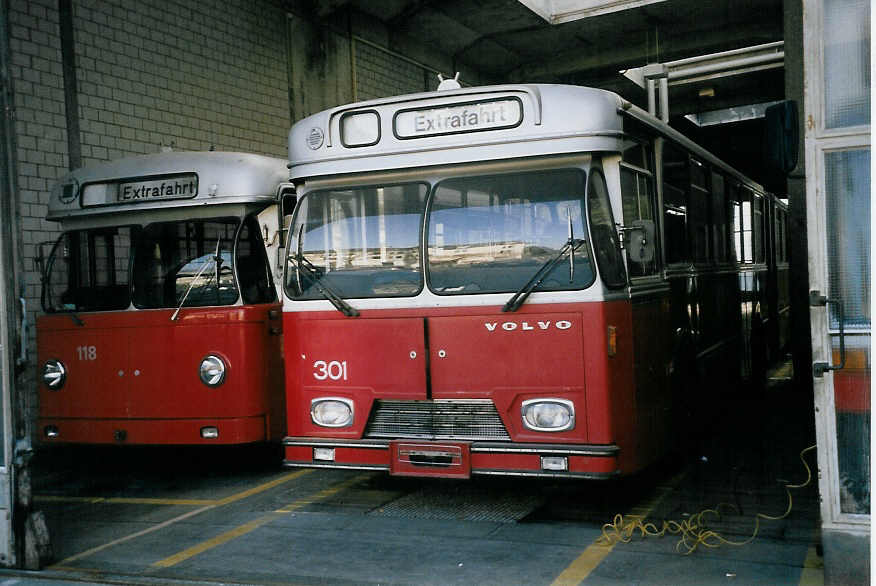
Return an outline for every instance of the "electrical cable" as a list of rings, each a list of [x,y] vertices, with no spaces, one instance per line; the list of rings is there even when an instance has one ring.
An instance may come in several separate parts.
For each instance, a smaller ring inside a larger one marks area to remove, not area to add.
[[[667,534],[681,536],[676,545],[676,551],[690,556],[700,545],[707,548],[716,548],[722,545],[743,546],[753,541],[759,533],[761,519],[776,521],[786,518],[791,512],[793,507],[793,500],[791,489],[800,489],[805,487],[812,481],[812,471],[804,457],[806,453],[815,449],[815,444],[801,451],[799,456],[808,475],[804,483],[796,484],[783,483],[788,499],[788,505],[783,515],[773,516],[758,512],[755,516],[755,526],[751,536],[741,541],[727,539],[717,532],[708,528],[705,517],[714,516],[720,519],[722,508],[738,510],[735,505],[722,503],[713,509],[706,509],[684,521],[664,520],[660,528],[654,523],[645,521],[642,515],[615,515],[613,522],[604,524],[602,528],[602,535],[596,542],[601,545],[612,545],[619,542],[627,543],[632,540],[637,530],[642,537],[662,537]]]

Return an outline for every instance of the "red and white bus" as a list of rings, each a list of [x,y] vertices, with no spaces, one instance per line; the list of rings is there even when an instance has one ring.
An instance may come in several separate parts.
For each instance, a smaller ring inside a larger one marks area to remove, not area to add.
[[[288,173],[285,160],[250,154],[223,152],[174,152],[128,158],[78,169],[63,177],[51,192],[48,219],[60,222],[63,231],[45,262],[42,293],[44,314],[36,321],[40,375],[38,432],[44,442],[104,444],[238,444],[281,439],[285,425],[282,393],[281,308],[273,277],[279,246],[278,197],[282,196]]]
[[[766,337],[753,326],[768,322],[768,274],[769,197],[762,188],[660,121],[615,94],[596,89],[556,85],[508,85],[447,90],[374,100],[330,109],[298,122],[290,131],[290,173],[299,200],[289,233],[284,282],[284,316],[288,436],[284,441],[286,466],[376,469],[399,475],[466,477],[477,474],[605,478],[638,471],[664,454],[679,431],[718,394],[721,382],[737,381],[751,369],[751,349]],[[713,382],[707,389],[693,383],[705,372]]]

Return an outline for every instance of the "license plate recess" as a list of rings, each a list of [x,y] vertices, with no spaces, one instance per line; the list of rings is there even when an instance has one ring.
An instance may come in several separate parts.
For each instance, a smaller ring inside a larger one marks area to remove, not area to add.
[[[390,474],[400,476],[438,477],[459,478],[469,478],[471,474],[470,445],[465,442],[445,442],[437,443],[396,440],[390,443],[391,457]]]

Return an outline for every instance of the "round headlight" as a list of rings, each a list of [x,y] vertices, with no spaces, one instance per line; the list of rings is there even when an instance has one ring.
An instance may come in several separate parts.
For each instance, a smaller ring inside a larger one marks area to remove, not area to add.
[[[574,406],[572,402],[564,399],[535,399],[522,402],[522,416],[524,425],[529,429],[537,431],[565,431],[574,428]]]
[[[334,428],[345,427],[352,425],[353,419],[353,403],[349,399],[337,398],[322,398],[320,399],[314,399],[311,404],[311,418],[314,423],[321,426]]]
[[[42,372],[42,378],[45,385],[51,390],[58,390],[62,388],[66,379],[66,369],[62,362],[56,359],[50,359],[43,365]]]
[[[215,355],[207,355],[201,362],[199,368],[199,376],[201,381],[206,385],[210,387],[216,387],[220,385],[224,382],[226,373],[226,366],[224,361],[219,357]]]

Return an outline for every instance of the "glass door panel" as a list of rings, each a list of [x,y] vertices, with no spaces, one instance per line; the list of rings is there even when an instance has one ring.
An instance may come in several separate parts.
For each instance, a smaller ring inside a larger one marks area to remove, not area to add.
[[[840,302],[830,304],[829,325],[834,365],[845,359],[844,368],[835,371],[833,376],[836,425],[839,506],[842,513],[868,514],[870,506],[870,339],[871,324],[870,307],[870,150],[866,148],[827,151],[824,156],[825,184],[827,263],[827,277],[830,299]],[[840,341],[840,329],[844,339]]]

